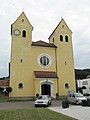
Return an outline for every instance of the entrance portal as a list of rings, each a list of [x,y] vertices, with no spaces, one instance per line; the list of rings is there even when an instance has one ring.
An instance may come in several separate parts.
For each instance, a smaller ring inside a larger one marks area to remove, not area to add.
[[[47,95],[51,96],[51,86],[48,84],[45,84],[41,85],[41,94],[43,95]]]

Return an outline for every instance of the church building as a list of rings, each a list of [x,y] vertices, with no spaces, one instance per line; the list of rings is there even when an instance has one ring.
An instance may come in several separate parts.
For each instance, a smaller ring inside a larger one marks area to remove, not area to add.
[[[33,98],[38,95],[49,95],[55,99],[56,95],[61,96],[66,96],[70,90],[76,91],[75,83],[74,66],[73,52],[72,43],[72,32],[64,20],[65,19],[62,19],[51,34],[48,39],[49,43],[41,40],[34,42],[32,40],[32,33],[33,27],[26,16],[24,12],[22,12],[20,16],[18,18],[11,26],[11,38],[12,36],[11,45],[11,50],[10,69],[10,85],[8,86],[12,87],[12,91],[9,95],[10,99],[17,98],[25,98],[30,99],[28,98]]]

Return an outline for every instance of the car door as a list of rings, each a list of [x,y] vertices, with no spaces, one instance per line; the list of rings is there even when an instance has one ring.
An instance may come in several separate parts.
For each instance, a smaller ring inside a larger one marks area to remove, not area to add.
[[[69,94],[68,97],[69,102],[72,103],[73,103],[74,99],[73,101],[73,95],[71,94]]]
[[[71,99],[72,97],[72,103],[76,103],[75,93],[74,95],[73,93]]]

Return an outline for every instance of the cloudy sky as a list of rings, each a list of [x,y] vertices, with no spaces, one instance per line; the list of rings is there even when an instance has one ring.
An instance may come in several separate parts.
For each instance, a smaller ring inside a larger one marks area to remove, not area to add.
[[[48,41],[48,38],[49,36],[55,28],[61,19],[61,16],[65,20],[69,27],[73,32],[73,37],[72,35],[73,41],[73,46],[74,60],[74,64],[75,68],[79,68],[81,69],[86,68],[90,68],[90,0],[0,0],[0,44],[0,77],[8,76],[8,64],[10,60],[11,40],[10,29],[11,25],[23,11],[24,11],[30,22],[34,28],[33,33],[33,41],[40,40]]]

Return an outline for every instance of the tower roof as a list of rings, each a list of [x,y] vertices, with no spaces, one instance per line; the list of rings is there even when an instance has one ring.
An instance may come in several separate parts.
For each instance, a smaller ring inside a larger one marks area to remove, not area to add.
[[[63,21],[66,26],[67,26],[71,33],[72,33],[72,32],[68,26],[63,18],[61,20],[54,30],[51,34],[48,39],[50,39],[50,38],[54,33],[62,22]]]
[[[33,31],[33,26],[32,26],[24,12],[21,13],[21,14],[12,25],[15,24],[20,17],[23,16],[25,17],[32,28]]]

